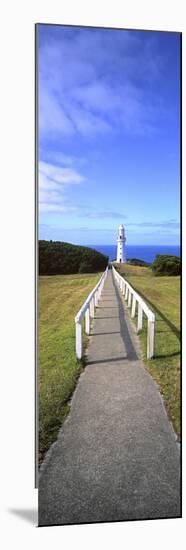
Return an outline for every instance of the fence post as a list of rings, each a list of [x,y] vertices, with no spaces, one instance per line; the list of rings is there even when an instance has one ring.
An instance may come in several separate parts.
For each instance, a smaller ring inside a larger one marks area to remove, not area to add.
[[[88,307],[85,313],[85,330],[86,334],[89,334],[90,332],[90,312],[89,307]]]
[[[134,318],[135,317],[136,303],[136,299],[134,295],[133,294],[132,308],[131,317]]]
[[[125,296],[125,300],[127,300],[128,294],[128,290],[129,290],[126,284]]]
[[[98,292],[97,289],[94,295],[95,299],[95,305],[97,308],[98,304]]]
[[[125,293],[125,283],[123,280],[122,291],[123,296]]]
[[[154,332],[155,316],[153,320],[153,317],[152,320],[148,319],[148,325],[147,342],[147,359],[151,359],[153,357],[154,353]]]
[[[102,290],[102,283],[101,283],[98,289],[98,301],[100,299]]]
[[[94,317],[94,296],[91,300],[90,305],[90,314],[93,319]]]
[[[128,300],[128,307],[132,306],[131,305],[131,301],[132,295],[130,290],[129,289]]]
[[[82,357],[82,323],[81,321],[77,321],[76,324],[76,354],[77,358],[81,359]]]
[[[138,302],[138,318],[137,327],[137,331],[138,333],[141,329],[142,331],[142,326],[143,312],[142,308]]]

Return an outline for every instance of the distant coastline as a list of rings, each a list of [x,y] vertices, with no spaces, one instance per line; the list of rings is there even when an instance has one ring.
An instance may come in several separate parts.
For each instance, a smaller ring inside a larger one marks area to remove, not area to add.
[[[154,260],[157,254],[166,254],[180,256],[180,245],[126,245],[126,258],[135,258],[143,260],[150,263]],[[86,246],[93,248],[98,251],[108,256],[110,261],[116,259],[116,245],[95,245],[91,244]]]

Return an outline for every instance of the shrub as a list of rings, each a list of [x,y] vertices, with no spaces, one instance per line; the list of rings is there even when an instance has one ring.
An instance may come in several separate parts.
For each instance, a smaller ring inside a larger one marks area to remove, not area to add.
[[[92,271],[92,267],[91,264],[86,261],[85,261],[81,263],[79,269],[79,273],[90,273]]]
[[[167,276],[180,275],[181,273],[181,261],[180,257],[171,255],[156,255],[156,257],[154,261],[151,265],[152,269],[156,276],[157,275],[169,275]]]
[[[108,263],[108,257],[93,249],[87,247],[79,246],[68,243],[41,240],[39,243],[39,275],[47,275],[70,274],[81,272],[82,273],[104,271]]]
[[[145,261],[140,259],[133,258],[131,259],[127,259],[127,263],[131,265],[140,266],[149,266],[150,264],[146,262]]]

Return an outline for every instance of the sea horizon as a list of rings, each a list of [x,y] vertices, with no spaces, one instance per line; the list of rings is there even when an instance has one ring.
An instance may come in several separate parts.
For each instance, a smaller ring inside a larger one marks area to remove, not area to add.
[[[153,262],[157,254],[166,254],[180,256],[180,245],[126,245],[125,247],[126,255],[126,259],[130,259],[134,258],[139,259],[145,261],[149,263]],[[101,245],[89,244],[87,246],[96,250],[108,256],[110,261],[116,260],[117,250],[117,244],[107,245]]]

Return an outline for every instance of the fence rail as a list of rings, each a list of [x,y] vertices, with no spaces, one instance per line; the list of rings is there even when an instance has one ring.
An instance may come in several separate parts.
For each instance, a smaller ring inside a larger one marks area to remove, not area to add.
[[[155,315],[149,308],[142,298],[140,296],[132,287],[116,270],[113,265],[112,267],[113,275],[124,297],[128,304],[128,307],[131,308],[131,317],[134,318],[136,313],[136,305],[138,304],[137,332],[142,331],[143,319],[143,311],[147,317],[148,321],[147,338],[147,359],[153,358],[154,352],[154,339],[155,319]]]
[[[95,312],[95,307],[97,307],[108,271],[108,266],[105,271],[102,275],[99,281],[95,287],[91,292],[82,306],[75,318],[76,343],[76,354],[77,358],[81,359],[83,350],[82,341],[82,329],[83,317],[85,320],[85,330],[86,334],[90,334],[90,318],[94,318]]]

